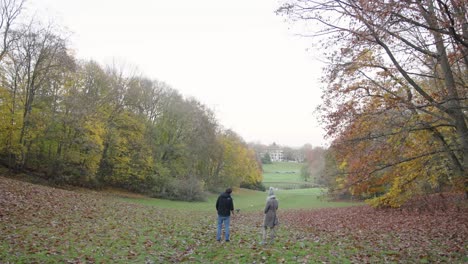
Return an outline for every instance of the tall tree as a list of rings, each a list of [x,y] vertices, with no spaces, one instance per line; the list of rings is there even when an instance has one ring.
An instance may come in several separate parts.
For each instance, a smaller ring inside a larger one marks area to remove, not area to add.
[[[220,183],[226,186],[239,186],[241,185],[254,187],[255,186],[259,186],[262,180],[261,168],[257,162],[254,150],[249,148],[242,139],[242,138],[233,131],[227,130],[219,135],[219,140],[223,150],[218,168],[219,168],[217,176]]]
[[[465,1],[428,0],[424,1],[352,1],[344,0],[318,1],[303,0],[286,3],[278,11],[295,20],[317,22],[321,29],[311,34],[331,48],[326,49],[330,63],[324,79],[328,84],[323,96],[324,104],[322,109],[329,136],[335,139],[334,145],[338,151],[343,150],[338,160],[348,169],[347,186],[353,186],[353,194],[368,196],[371,191],[385,195],[375,200],[377,205],[398,206],[418,191],[425,180],[432,175],[443,175],[448,183],[456,189],[468,192],[468,133],[466,110],[467,100],[468,46],[467,7]],[[419,172],[413,169],[418,167],[423,170]],[[372,186],[382,186],[373,190]]]
[[[24,0],[0,0],[0,31],[1,35],[0,48],[0,62],[2,61],[9,51],[11,46],[21,35],[16,32],[14,28],[17,19],[23,10]]]
[[[324,171],[326,150],[321,147],[317,147],[313,148],[305,148],[305,163],[301,169],[301,174],[302,178],[306,181],[312,180],[316,184],[324,185],[323,173]]]
[[[62,38],[52,32],[50,28],[38,28],[30,25],[23,28],[21,32],[21,37],[10,46],[8,62],[5,66],[8,74],[6,87],[10,90],[11,108],[11,124],[18,124],[19,134],[17,137],[17,142],[10,142],[13,151],[17,148],[18,152],[14,153],[14,163],[18,168],[22,168],[27,165],[28,159],[32,149],[37,142],[37,135],[43,132],[44,124],[40,124],[41,122],[40,110],[35,111],[34,107],[40,107],[41,103],[40,100],[36,102],[36,97],[43,99],[47,97],[50,92],[49,87],[53,77],[58,77],[54,74],[62,70],[66,70],[70,64],[70,59],[65,42]],[[21,113],[18,119],[17,110]]]
[[[14,42],[17,41],[21,34],[15,30],[16,21],[22,10],[24,1],[5,0],[0,2],[0,32],[1,36],[0,47],[0,74],[2,78],[2,82],[0,86],[0,101],[2,102],[0,110],[1,117],[0,124],[0,145],[6,148],[1,152],[7,157],[2,159],[9,167],[13,166],[14,160],[14,153],[18,153],[19,151],[15,144],[17,141],[16,134],[17,126],[15,120],[18,120],[17,101],[17,93],[16,89],[8,89],[8,77],[12,75],[10,72],[11,68],[7,66],[12,63],[11,58],[5,58]]]

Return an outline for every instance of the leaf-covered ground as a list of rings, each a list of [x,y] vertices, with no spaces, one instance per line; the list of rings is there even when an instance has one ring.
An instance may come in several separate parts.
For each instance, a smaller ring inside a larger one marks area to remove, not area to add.
[[[270,245],[260,246],[262,212],[241,212],[232,217],[232,237],[230,243],[219,243],[215,241],[215,215],[202,211],[164,209],[130,203],[96,193],[82,193],[41,186],[0,177],[0,263],[200,263],[419,263],[468,263],[468,208],[465,201],[458,199],[442,204],[437,200],[428,202],[439,206],[421,207],[422,201],[411,207],[398,210],[375,210],[365,206],[328,209],[279,211],[280,223],[276,241]]]

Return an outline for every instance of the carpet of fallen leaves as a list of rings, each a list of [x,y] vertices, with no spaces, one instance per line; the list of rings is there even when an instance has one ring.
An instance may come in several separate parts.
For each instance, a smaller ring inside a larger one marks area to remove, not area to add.
[[[219,263],[436,263],[468,263],[468,208],[465,200],[455,197],[434,197],[430,200],[418,201],[400,210],[378,210],[365,206],[331,209],[305,210],[287,210],[279,211],[280,224],[275,242],[269,245],[260,245],[262,213],[239,213],[232,217],[231,243],[215,242],[215,213],[187,210],[170,210],[130,203],[95,192],[75,192],[22,182],[0,176],[0,263]]]

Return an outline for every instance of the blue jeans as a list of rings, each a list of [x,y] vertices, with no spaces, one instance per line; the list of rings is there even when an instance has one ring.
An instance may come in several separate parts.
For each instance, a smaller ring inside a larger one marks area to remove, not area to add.
[[[221,234],[223,222],[224,222],[225,230],[225,239],[226,241],[229,240],[230,234],[230,216],[222,216],[218,215],[217,235],[216,238],[219,242],[221,239]]]

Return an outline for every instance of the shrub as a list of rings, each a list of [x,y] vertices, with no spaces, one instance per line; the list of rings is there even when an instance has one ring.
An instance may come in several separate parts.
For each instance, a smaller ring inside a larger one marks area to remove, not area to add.
[[[174,179],[170,182],[164,197],[172,200],[191,201],[201,201],[205,200],[204,186],[203,182],[202,182],[195,178],[191,178],[187,179]]]
[[[243,188],[254,190],[262,191],[266,191],[266,188],[262,182],[248,183],[244,182],[240,184],[240,187]]]

